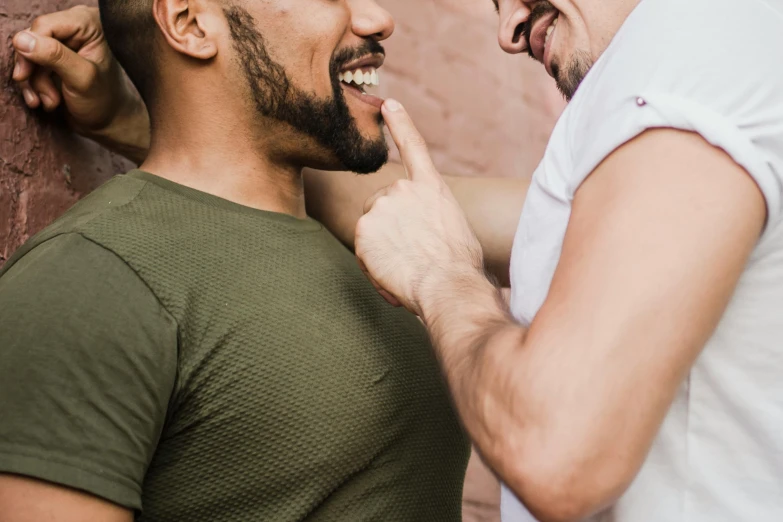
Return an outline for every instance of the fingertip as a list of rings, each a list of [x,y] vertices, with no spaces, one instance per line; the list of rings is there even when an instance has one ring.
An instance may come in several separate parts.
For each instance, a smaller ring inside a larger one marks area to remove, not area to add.
[[[48,112],[53,111],[56,107],[56,102],[49,97],[48,95],[44,94],[38,94],[44,109]]]
[[[32,70],[32,66],[30,61],[25,58],[21,55],[17,53],[15,57],[15,65],[14,70],[12,75],[12,79],[17,82],[22,82],[26,80],[30,77]]]
[[[37,108],[39,104],[39,100],[37,95],[29,88],[23,88],[23,97],[28,107],[33,108]]]
[[[14,36],[13,40],[13,44],[16,50],[21,53],[27,54],[31,53],[34,49],[37,41],[33,34],[25,30],[26,31],[21,31]]]
[[[393,99],[389,98],[390,99],[386,99],[382,107],[385,111],[393,113],[397,112],[401,112],[403,109],[402,105],[397,101]]]

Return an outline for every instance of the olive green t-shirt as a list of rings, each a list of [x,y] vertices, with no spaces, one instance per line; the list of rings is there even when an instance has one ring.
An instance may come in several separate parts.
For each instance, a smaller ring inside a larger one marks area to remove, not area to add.
[[[461,488],[470,447],[454,412],[423,327],[414,316],[386,304],[364,277],[351,253],[316,222],[249,208],[137,171],[112,179],[23,246],[0,271],[0,471],[38,478],[86,492],[137,511],[140,521],[190,522],[327,520],[344,521],[403,521],[460,520]]]

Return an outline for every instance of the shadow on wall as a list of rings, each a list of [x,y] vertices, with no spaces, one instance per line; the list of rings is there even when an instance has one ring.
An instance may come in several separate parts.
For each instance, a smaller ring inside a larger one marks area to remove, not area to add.
[[[69,131],[59,111],[52,114],[29,110],[21,101],[21,95],[11,78],[13,67],[12,35],[28,26],[37,15],[84,3],[95,5],[95,0],[86,2],[43,0],[33,3],[28,0],[5,0],[0,5],[0,33],[3,37],[0,58],[0,266],[29,237],[47,225],[83,196],[114,174],[126,171],[133,167],[132,163]]]

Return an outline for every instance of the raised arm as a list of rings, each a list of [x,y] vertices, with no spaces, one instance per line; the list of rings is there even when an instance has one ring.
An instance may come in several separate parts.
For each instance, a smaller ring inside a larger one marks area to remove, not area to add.
[[[112,55],[104,38],[97,8],[78,7],[41,16],[34,21],[30,30],[17,33],[13,41],[16,52],[16,66],[12,77],[19,85],[28,106],[51,111],[64,104],[69,122],[76,131],[139,163],[146,157],[150,138],[150,121],[143,102]],[[487,267],[503,285],[507,285],[511,245],[529,182],[525,179],[446,177],[447,182],[465,211],[484,248]],[[306,171],[305,190],[309,214],[323,223],[346,245],[353,247],[355,225],[362,213],[365,201],[381,188],[405,177],[402,165],[391,163],[375,174],[364,176],[347,173]],[[58,90],[51,78],[52,71],[62,79],[62,88]]]
[[[529,184],[529,179],[444,176],[444,179],[467,216],[483,247],[486,266],[502,286],[507,286],[509,277],[509,263],[513,238],[520,216]],[[305,186],[308,214],[319,220],[346,245],[353,249],[356,223],[362,215],[365,202],[379,190],[407,176],[401,164],[391,163],[375,174],[361,176],[349,173],[324,172],[308,170],[305,175]]]

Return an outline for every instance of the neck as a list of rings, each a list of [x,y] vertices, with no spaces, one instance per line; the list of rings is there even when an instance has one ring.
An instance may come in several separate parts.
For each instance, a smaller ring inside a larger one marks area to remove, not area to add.
[[[246,206],[263,210],[287,214],[300,218],[306,217],[301,166],[274,159],[268,152],[271,140],[258,139],[257,132],[252,131],[242,117],[235,119],[221,117],[220,111],[204,110],[197,114],[191,111],[186,113],[171,110],[154,121],[149,153],[141,169],[172,181],[225,199]]]

